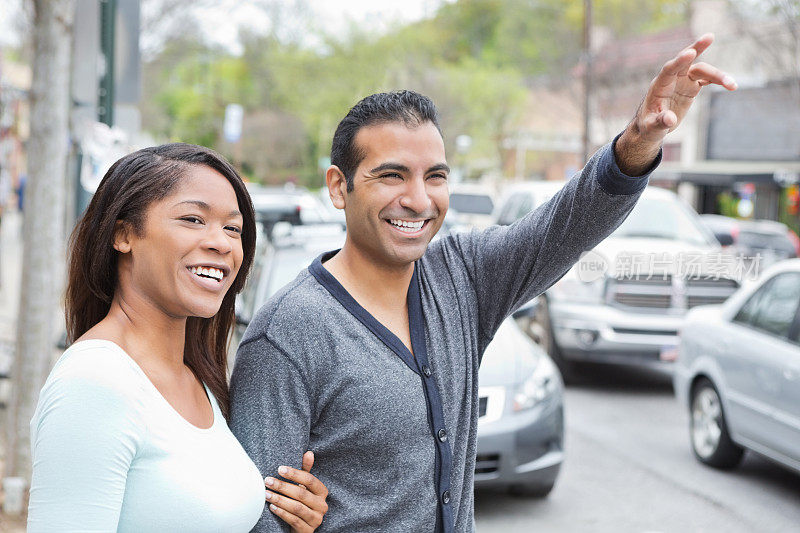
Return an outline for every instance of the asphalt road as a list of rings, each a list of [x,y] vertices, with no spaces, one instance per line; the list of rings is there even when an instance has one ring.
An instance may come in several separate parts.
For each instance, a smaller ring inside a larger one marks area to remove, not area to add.
[[[479,491],[476,496],[476,520],[478,533],[547,532],[681,533],[690,532],[800,532],[800,475],[793,474],[754,454],[747,454],[744,461],[735,471],[721,472],[701,465],[692,455],[688,439],[688,413],[674,398],[669,378],[657,373],[599,367],[566,390],[566,459],[556,486],[548,498],[543,500],[520,498],[498,493]]]

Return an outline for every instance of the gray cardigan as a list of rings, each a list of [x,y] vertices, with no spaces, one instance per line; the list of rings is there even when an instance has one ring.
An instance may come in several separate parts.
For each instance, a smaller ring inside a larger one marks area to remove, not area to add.
[[[597,151],[586,167],[547,203],[511,226],[450,235],[432,243],[416,265],[408,296],[413,356],[400,341],[355,302],[321,264],[326,258],[325,253],[264,305],[248,327],[239,348],[231,382],[231,428],[263,475],[273,475],[281,464],[299,467],[304,451],[313,450],[317,459],[312,472],[329,487],[329,510],[319,531],[356,532],[471,531],[473,527],[473,489],[478,413],[478,370],[483,352],[504,318],[559,280],[581,255],[610,234],[627,216],[647,183],[647,176],[631,178],[619,171],[610,144]],[[290,530],[266,508],[254,531],[286,531]]]

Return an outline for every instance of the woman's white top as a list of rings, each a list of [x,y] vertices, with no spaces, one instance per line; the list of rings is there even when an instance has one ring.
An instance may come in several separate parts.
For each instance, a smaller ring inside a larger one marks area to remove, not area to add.
[[[137,364],[115,343],[103,340],[88,340],[74,343],[58,360],[42,390],[31,424],[33,471],[27,531],[247,532],[256,524],[264,509],[265,487],[260,473],[230,431],[213,395],[206,389],[213,408],[214,420],[211,428],[201,429],[188,422],[163,397]]]

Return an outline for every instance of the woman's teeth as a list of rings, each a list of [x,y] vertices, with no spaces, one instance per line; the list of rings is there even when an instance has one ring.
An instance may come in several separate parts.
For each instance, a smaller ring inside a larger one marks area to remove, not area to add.
[[[392,219],[388,221],[400,230],[407,233],[413,233],[421,229],[425,222],[426,221],[416,221],[414,222],[397,219]]]
[[[191,272],[201,277],[206,277],[221,281],[223,277],[223,273],[221,270],[211,267],[191,267]]]

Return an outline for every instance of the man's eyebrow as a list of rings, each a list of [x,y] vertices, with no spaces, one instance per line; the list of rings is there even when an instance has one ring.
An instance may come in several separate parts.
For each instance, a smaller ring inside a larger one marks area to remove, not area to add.
[[[211,210],[211,206],[205,202],[198,200],[185,200],[174,205],[176,206],[184,204],[190,204],[195,205],[201,209],[206,210]],[[228,213],[228,217],[238,216],[242,217],[242,213],[238,210],[233,210]]]
[[[386,162],[370,170],[369,173],[374,174],[387,170],[394,170],[407,173],[410,172],[409,167],[399,163],[390,162]]]
[[[450,173],[451,169],[448,165],[444,163],[440,163],[431,167],[428,169],[428,173],[438,171],[443,171],[447,173]]]
[[[386,162],[368,171],[372,174],[375,174],[387,170],[394,170],[407,173],[411,171],[408,166],[398,163]],[[446,163],[440,163],[428,168],[427,173],[439,171],[443,171],[450,174],[451,169]]]

